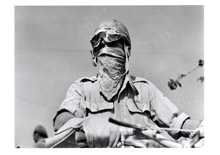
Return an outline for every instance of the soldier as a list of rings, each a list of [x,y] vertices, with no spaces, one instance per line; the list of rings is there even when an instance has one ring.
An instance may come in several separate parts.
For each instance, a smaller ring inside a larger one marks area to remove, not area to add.
[[[147,125],[180,129],[194,129],[198,127],[200,123],[200,121],[190,119],[190,117],[184,113],[180,113],[178,109],[157,87],[147,80],[143,78],[132,76],[129,73],[129,61],[131,54],[131,42],[129,33],[126,27],[119,21],[112,19],[101,22],[94,32],[94,35],[90,42],[92,46],[91,56],[92,56],[94,66],[99,68],[98,74],[93,77],[84,77],[74,82],[70,87],[54,119],[54,130],[56,131],[62,127],[67,121],[72,120],[72,121],[82,119],[83,121],[80,128],[85,134],[89,147],[116,147],[120,140],[121,140],[119,127],[108,122],[108,118],[112,117],[122,121],[134,124],[139,124],[146,127]],[[176,139],[182,136],[188,136],[188,133],[173,131],[169,131],[169,135]],[[126,136],[125,140],[130,138],[133,136]]]

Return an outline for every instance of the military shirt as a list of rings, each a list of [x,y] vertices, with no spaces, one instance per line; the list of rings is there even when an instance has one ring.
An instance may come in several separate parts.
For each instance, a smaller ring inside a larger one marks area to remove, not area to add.
[[[190,117],[184,113],[180,113],[178,109],[154,84],[143,78],[127,75],[124,80],[123,84],[119,92],[116,96],[109,100],[104,96],[100,88],[99,83],[97,76],[87,78],[87,77],[82,78],[74,82],[70,87],[68,91],[64,100],[60,106],[54,119],[63,111],[68,111],[74,116],[80,118],[86,117],[90,115],[96,115],[112,117],[122,121],[127,122],[134,124],[139,124],[145,126],[150,124],[155,125],[162,127],[177,128],[181,128],[185,120]],[[178,133],[176,132],[169,132],[170,135],[175,138]]]

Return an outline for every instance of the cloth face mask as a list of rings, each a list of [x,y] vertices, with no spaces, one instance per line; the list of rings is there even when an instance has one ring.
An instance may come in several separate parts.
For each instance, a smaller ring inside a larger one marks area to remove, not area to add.
[[[101,48],[99,56],[97,57],[99,69],[99,82],[101,89],[103,93],[109,100],[114,96],[116,95],[121,86],[123,82],[123,78],[125,74],[126,69],[125,68],[125,63],[126,63],[124,51],[120,48],[114,48],[106,47],[102,49]]]

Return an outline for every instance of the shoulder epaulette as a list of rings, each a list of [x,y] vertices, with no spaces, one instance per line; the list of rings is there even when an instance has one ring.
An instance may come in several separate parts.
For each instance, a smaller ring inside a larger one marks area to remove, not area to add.
[[[131,78],[133,82],[133,83],[140,82],[149,83],[148,80],[145,79],[140,77],[131,76]]]
[[[85,82],[89,82],[87,81],[95,82],[97,80],[96,76],[92,76],[94,77],[83,77],[76,81]]]

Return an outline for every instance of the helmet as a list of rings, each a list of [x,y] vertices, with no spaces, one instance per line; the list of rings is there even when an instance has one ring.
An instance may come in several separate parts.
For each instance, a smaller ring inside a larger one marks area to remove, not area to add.
[[[114,19],[109,19],[102,21],[95,30],[93,38],[90,41],[94,49],[94,44],[97,44],[95,45],[99,44],[100,40],[98,40],[99,34],[103,32],[107,33],[111,38],[109,39],[108,37],[107,42],[113,41],[117,41],[115,40],[120,38],[115,35],[120,35],[124,41],[125,44],[128,48],[128,56],[130,56],[131,42],[129,33],[127,29],[124,25],[124,24],[119,21],[118,21]],[[95,43],[94,43],[94,39],[96,39]],[[103,35],[102,36],[103,38]],[[106,35],[105,36],[106,38]]]
[[[37,133],[43,137],[47,138],[48,137],[46,129],[41,125],[37,125],[39,126],[36,126],[34,130],[34,134]]]

